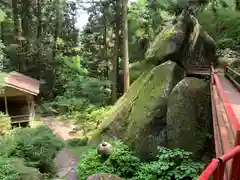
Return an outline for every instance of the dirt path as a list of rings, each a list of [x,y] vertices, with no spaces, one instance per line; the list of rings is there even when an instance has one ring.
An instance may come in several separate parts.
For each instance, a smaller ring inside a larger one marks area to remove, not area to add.
[[[55,164],[57,168],[57,174],[58,178],[62,178],[68,180],[78,180],[76,170],[77,160],[69,150],[65,147],[62,151],[60,151],[55,160]],[[72,130],[72,126],[68,124],[61,122],[57,120],[53,117],[54,118],[46,118],[42,119],[43,124],[47,125],[48,127],[52,129],[55,134],[59,137],[64,140],[67,140],[73,138],[74,136],[69,134]]]

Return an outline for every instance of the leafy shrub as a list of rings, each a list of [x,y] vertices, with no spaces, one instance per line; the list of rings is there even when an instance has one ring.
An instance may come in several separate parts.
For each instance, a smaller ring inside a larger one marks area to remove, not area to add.
[[[0,157],[0,179],[5,180],[16,180],[19,175],[20,174],[16,173],[16,171],[12,165],[12,163],[11,159],[1,156]]]
[[[3,135],[11,129],[11,121],[10,117],[2,113],[0,113],[0,133],[1,137]]]
[[[59,87],[57,92],[57,96],[55,98],[53,102],[45,102],[42,107],[43,112],[52,112],[56,114],[61,114],[70,113],[76,111],[83,111],[91,106],[97,107],[101,107],[109,104],[110,100],[110,92],[111,94],[110,82],[107,80],[99,79],[90,76],[86,68],[81,65],[80,57],[76,56],[77,57],[68,57],[59,55],[58,58],[62,65],[62,68],[59,69],[59,76],[58,83],[61,88]]]
[[[42,178],[42,174],[36,168],[28,167],[25,164],[24,159],[16,158],[9,158],[2,156],[0,156],[0,167],[1,165],[0,174],[0,178],[4,180],[41,180]]]
[[[158,160],[150,163],[142,163],[138,170],[134,179],[142,180],[149,179],[156,180],[161,179],[165,180],[166,179],[172,180],[171,179],[177,180],[190,179],[196,179],[198,176],[199,171],[203,169],[204,165],[201,163],[194,162],[191,158],[192,153],[179,149],[170,150],[165,148],[159,148],[159,155],[157,156]]]
[[[101,123],[100,121],[99,123],[99,117],[110,109],[110,106],[108,106],[106,107],[98,108],[94,107],[90,107],[85,110],[86,111],[80,112],[76,111],[74,112],[70,115],[71,117],[72,118],[76,120],[76,124],[77,124],[81,125],[83,130],[86,132],[90,131],[96,128],[97,125]]]
[[[191,179],[196,179],[199,173],[199,171],[203,169],[203,164],[195,162],[191,159],[191,153],[184,151],[180,149],[171,150],[164,148],[159,148],[159,154],[156,161],[153,161],[149,163],[144,162],[140,162],[140,160],[127,146],[122,143],[117,141],[112,143],[114,150],[112,155],[105,161],[98,155],[96,149],[90,149],[82,158],[82,159],[78,165],[78,175],[79,179],[85,179],[89,176],[96,173],[100,172],[109,173],[115,174],[121,177],[126,179],[137,180],[145,180],[147,179],[156,180],[163,179],[161,180],[172,179],[176,180]]]
[[[91,148],[87,153],[83,155],[81,161],[78,165],[77,172],[78,170],[78,176],[80,180],[85,180],[88,176],[101,172],[119,175],[119,176],[127,178],[128,177],[132,177],[133,175],[140,163],[140,161],[134,154],[127,146],[120,142],[111,142],[114,147],[114,151],[112,155],[106,161],[102,160],[100,156],[98,154],[96,149]]]
[[[46,173],[50,172],[54,170],[53,165],[53,161],[57,153],[64,145],[62,141],[58,139],[48,127],[44,126],[38,126],[40,127],[29,129],[16,129],[12,131],[11,135],[3,137],[0,142],[0,155],[2,155],[10,157],[14,156],[15,157],[24,158],[27,166],[33,167],[38,169],[42,173]]]

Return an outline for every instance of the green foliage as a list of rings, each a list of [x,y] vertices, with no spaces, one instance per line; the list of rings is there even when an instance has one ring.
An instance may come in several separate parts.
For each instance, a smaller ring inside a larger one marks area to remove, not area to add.
[[[11,159],[1,156],[0,157],[0,179],[5,180],[16,180],[19,175],[20,174],[16,173],[16,170],[12,164],[12,163]]]
[[[0,10],[0,23],[4,21],[6,15],[4,11],[1,9]]]
[[[92,148],[85,154],[82,157],[77,169],[78,173],[78,176],[80,180],[84,180],[89,176],[99,172],[110,173],[118,175],[125,178],[130,177],[132,177],[134,172],[136,171],[140,161],[128,147],[120,142],[112,142],[113,148],[114,146],[114,151],[112,155],[111,155],[107,161],[103,160],[98,154],[96,149]]]
[[[145,179],[150,179],[154,180],[163,179],[161,180],[169,179],[182,180],[187,178],[190,179],[197,179],[199,172],[204,168],[203,164],[195,162],[191,159],[191,157],[192,153],[179,149],[170,150],[165,148],[160,148],[159,151],[159,155],[156,157],[159,159],[148,164],[146,163],[141,164],[138,171],[136,172],[136,176],[134,179],[144,180]]]
[[[101,123],[98,117],[99,117],[103,114],[107,112],[110,108],[110,106],[106,106],[106,107],[99,108],[91,107],[88,108],[84,111],[76,111],[71,114],[70,117],[74,118],[76,122],[76,124],[79,124],[85,132],[91,131],[91,130],[95,129],[97,125]]]
[[[84,138],[77,138],[71,139],[67,141],[67,144],[72,147],[82,146],[86,146],[88,141],[88,138],[86,137],[82,137]]]
[[[212,9],[207,9],[204,11],[199,13],[198,18],[199,22],[203,27],[216,41],[218,47],[223,49],[228,48],[235,50],[239,50],[240,48],[240,21],[239,23],[240,13],[237,11],[235,11],[231,8],[221,8],[216,9],[216,12],[213,12]]]
[[[9,116],[2,113],[0,113],[0,133],[1,137],[3,135],[11,129],[11,120]]]
[[[14,129],[11,134],[12,135],[7,135],[2,137],[0,143],[0,155],[8,157],[15,157],[24,158],[27,166],[38,168],[41,173],[45,173],[52,172],[54,169],[53,165],[53,161],[56,155],[61,148],[63,148],[63,142],[56,137],[50,129],[44,126],[40,126],[36,128],[22,129]]]
[[[73,114],[74,117],[79,115],[74,115],[74,113],[78,112],[81,114],[90,107],[100,107],[109,104],[110,92],[111,94],[109,81],[105,80],[100,80],[96,78],[89,76],[87,69],[82,66],[81,62],[81,58],[78,56],[69,57],[61,55],[57,57],[59,62],[61,62],[61,66],[58,70],[59,77],[56,86],[57,89],[62,89],[58,93],[58,95],[53,102],[47,102],[42,106],[44,111],[49,112],[53,112],[56,114]]]
[[[106,160],[101,159],[101,158],[97,153],[96,149],[90,149],[87,153],[83,155],[82,159],[78,165],[78,176],[81,180],[85,179],[89,176],[98,172],[110,173],[115,174],[121,177],[126,179],[137,180],[147,180],[145,179],[157,180],[161,179],[163,180],[170,179],[182,180],[187,178],[194,179],[198,178],[199,171],[203,169],[203,164],[199,163],[193,161],[191,153],[184,151],[180,149],[171,150],[164,148],[159,148],[159,154],[156,161],[153,161],[149,163],[144,162],[140,162],[140,160],[127,146],[120,142],[116,141],[112,143],[114,149],[113,154]]]
[[[1,40],[0,41],[0,71],[3,71],[4,69],[4,65],[6,64],[7,58],[6,60],[6,55],[4,51],[5,47]]]

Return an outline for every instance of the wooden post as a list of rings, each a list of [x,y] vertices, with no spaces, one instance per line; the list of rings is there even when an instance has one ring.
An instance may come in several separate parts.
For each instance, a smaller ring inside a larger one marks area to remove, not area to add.
[[[8,116],[8,106],[6,92],[6,88],[4,91],[4,98],[5,108],[5,112]]]
[[[30,127],[32,125],[32,121],[34,120],[35,111],[34,106],[34,102],[33,98],[34,100],[33,96],[28,96],[29,110],[29,119],[30,123],[29,121]]]

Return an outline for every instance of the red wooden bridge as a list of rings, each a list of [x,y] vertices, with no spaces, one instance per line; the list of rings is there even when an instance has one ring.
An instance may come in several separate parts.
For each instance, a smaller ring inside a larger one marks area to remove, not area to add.
[[[199,180],[206,180],[210,179],[217,180],[240,180],[240,114],[240,82],[235,81],[236,77],[240,77],[240,74],[227,66],[223,72],[219,71],[213,68],[205,67],[198,67],[192,66],[187,68],[189,74],[196,74],[203,75],[207,74],[211,75],[211,81],[210,85],[211,91],[212,112],[214,132],[216,157],[212,161],[198,179]]]

